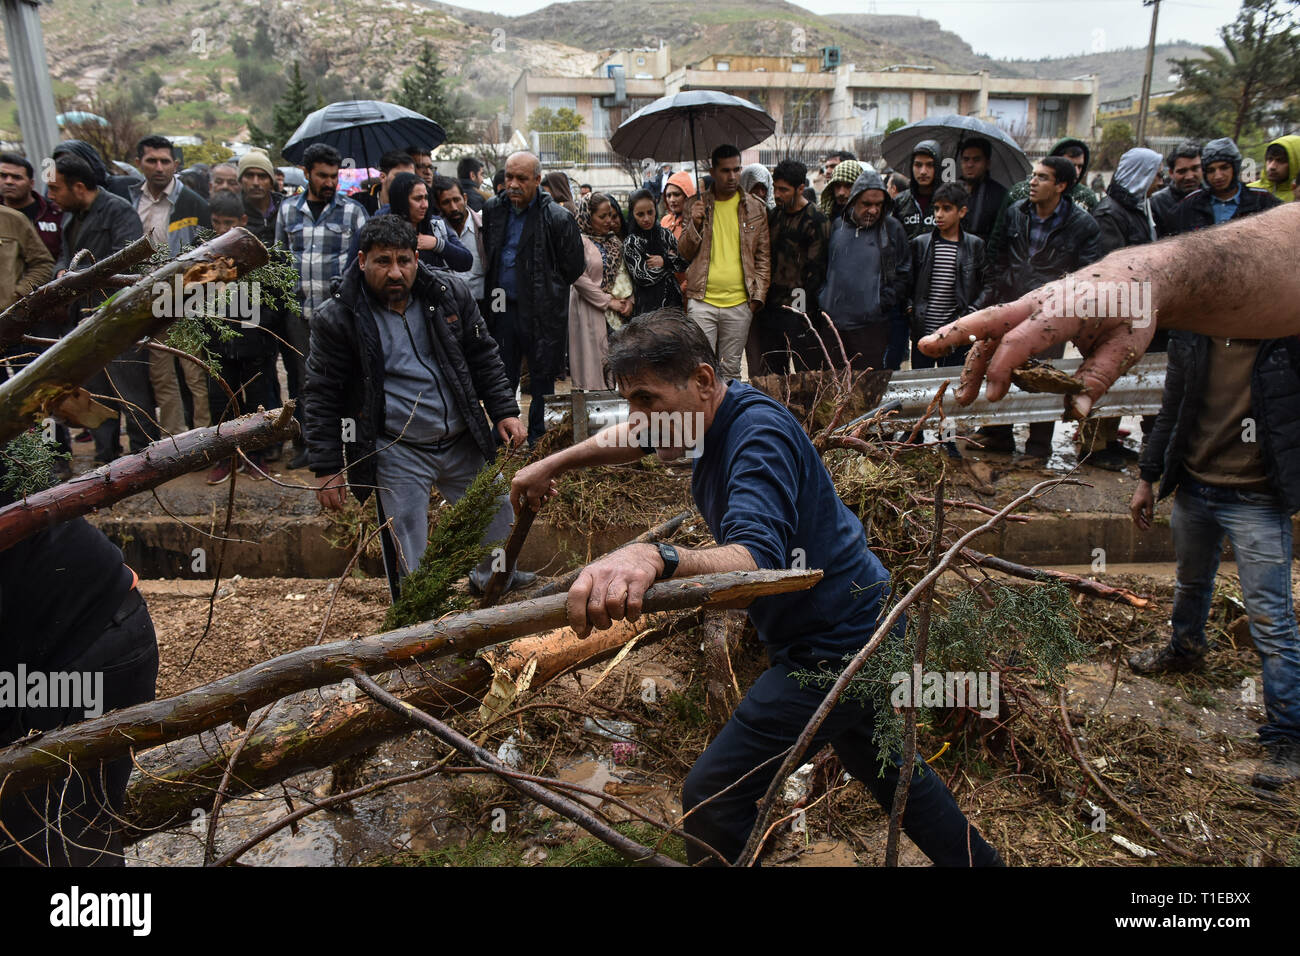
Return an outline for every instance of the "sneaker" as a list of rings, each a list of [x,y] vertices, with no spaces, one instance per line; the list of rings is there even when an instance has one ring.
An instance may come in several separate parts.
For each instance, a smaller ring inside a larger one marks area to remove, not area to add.
[[[209,471],[206,477],[206,483],[210,485],[217,485],[222,483],[229,479],[231,475],[231,468],[229,458],[223,458]]]
[[[287,467],[291,470],[296,470],[308,467],[309,462],[307,450],[305,447],[298,451],[294,458],[290,461]]]
[[[265,467],[259,454],[255,453],[245,458],[241,457],[238,472],[252,481],[262,481],[268,478]]]
[[[1167,644],[1156,648],[1149,648],[1134,655],[1129,658],[1129,665],[1134,672],[1146,675],[1166,673],[1182,673],[1200,670],[1205,666],[1205,654],[1183,654],[1175,651]]]
[[[93,436],[89,430],[82,430],[72,439],[76,443],[84,443],[93,441]]]
[[[512,572],[510,577],[502,591],[502,595],[532,585],[538,579],[535,573],[517,569]],[[473,597],[482,597],[485,588],[490,575],[485,576],[476,568],[470,572],[468,579],[468,590]]]
[[[1265,763],[1252,777],[1252,786],[1263,790],[1274,791],[1300,780],[1300,745],[1287,742],[1281,743],[1266,744],[1267,756]]]

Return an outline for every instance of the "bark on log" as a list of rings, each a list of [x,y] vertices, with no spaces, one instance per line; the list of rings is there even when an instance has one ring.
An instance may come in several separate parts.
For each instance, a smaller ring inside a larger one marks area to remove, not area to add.
[[[299,429],[293,416],[294,404],[291,400],[281,409],[257,412],[217,426],[197,429],[153,443],[141,452],[120,458],[94,471],[0,508],[0,552],[47,526],[85,514],[231,456],[237,448],[254,451],[295,438]]]
[[[706,709],[711,725],[711,736],[715,736],[730,719],[741,698],[741,693],[731,662],[731,649],[739,643],[739,636],[744,626],[744,616],[733,612],[723,611],[708,614],[702,629],[705,670]]]
[[[1056,581],[1065,584],[1068,588],[1090,596],[1119,603],[1124,603],[1139,609],[1149,607],[1151,600],[1126,588],[1108,586],[1095,581],[1065,572],[1029,567],[964,547],[961,555],[975,565],[1025,579],[1040,582]]]
[[[7,780],[6,793],[22,790],[62,775],[69,764],[88,765],[138,749],[186,737],[231,721],[242,724],[253,710],[297,692],[344,680],[356,666],[371,674],[391,671],[407,660],[456,654],[463,655],[518,637],[562,626],[567,622],[567,594],[459,614],[354,641],[343,641],[303,648],[170,698],[129,707],[92,720],[26,738],[0,751],[0,780]],[[731,572],[660,582],[646,591],[642,612],[678,611],[696,607],[743,607],[759,596],[809,589],[821,578],[821,571],[782,571]]]
[[[72,389],[81,385],[130,345],[144,337],[157,334],[181,314],[181,303],[175,303],[169,314],[155,315],[155,283],[169,284],[179,275],[185,286],[236,279],[268,262],[268,252],[249,231],[238,227],[162,265],[128,289],[120,290],[96,312],[32,361],[19,374],[0,385],[0,443],[6,442],[25,430],[34,418]]]
[[[299,693],[278,702],[239,754],[226,793],[231,797],[265,789],[292,776],[329,766],[413,730],[410,722],[363,695],[345,694],[344,685]],[[125,817],[131,824],[126,837],[129,843],[155,830],[190,821],[193,808],[210,806],[228,762],[244,733],[229,725],[147,751],[136,758],[139,769],[128,790]],[[538,661],[530,688],[540,688],[569,671],[613,655],[647,626],[645,622],[615,622],[613,627],[579,640],[568,627],[521,639],[494,654],[496,664],[515,680],[530,659]],[[442,661],[424,668],[408,667],[379,680],[390,693],[426,712],[442,718],[478,708],[494,677],[492,665],[481,657],[465,664]]]
[[[110,256],[80,271],[72,271],[42,286],[15,302],[0,315],[0,345],[7,345],[20,339],[33,324],[44,319],[63,318],[60,312],[78,297],[96,289],[121,289],[125,277],[120,275],[150,258],[155,250],[147,237],[142,237]],[[126,285],[139,281],[142,277],[134,274]]]

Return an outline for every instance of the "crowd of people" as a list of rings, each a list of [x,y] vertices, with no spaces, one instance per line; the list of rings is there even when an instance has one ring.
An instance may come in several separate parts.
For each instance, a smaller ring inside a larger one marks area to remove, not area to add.
[[[0,153],[0,309],[53,277],[109,256],[143,236],[173,255],[211,233],[245,227],[297,269],[298,308],[264,304],[258,320],[213,343],[234,400],[195,364],[143,342],[118,355],[87,387],[119,412],[87,435],[101,464],[121,456],[123,421],[131,452],[157,439],[282,402],[278,358],[302,428],[296,447],[241,454],[240,470],[256,481],[285,453],[289,469],[311,468],[322,507],[376,497],[386,571],[394,598],[427,549],[431,490],[456,501],[501,444],[536,443],[545,432],[544,400],[566,376],[575,390],[619,389],[636,409],[702,414],[716,439],[696,461],[692,491],[719,547],[636,546],[589,566],[570,590],[570,616],[579,632],[634,612],[648,584],[673,575],[788,566],[796,550],[827,575],[807,596],[759,599],[750,612],[774,663],[688,777],[684,804],[700,807],[688,829],[733,860],[742,850],[773,754],[790,745],[819,699],[788,679],[792,669],[827,666],[860,647],[888,603],[888,575],[835,491],[807,437],[784,408],[740,379],[826,368],[990,367],[986,341],[938,350],[933,342],[1000,307],[1018,308],[1057,280],[1119,250],[1238,221],[1297,198],[1300,136],[1269,144],[1263,180],[1241,182],[1242,154],[1230,138],[1180,145],[1166,158],[1140,146],[1124,153],[1102,197],[1086,185],[1088,144],[1066,138],[1010,188],[989,177],[991,143],[971,136],[956,149],[960,178],[945,179],[940,144],[922,140],[897,172],[839,152],[813,171],[796,159],[746,166],[734,145],[717,147],[701,180],[664,164],[625,200],[549,171],[532,152],[515,152],[490,179],[481,160],[462,159],[454,177],[439,175],[429,149],[416,145],[381,156],[378,177],[346,196],[338,186],[343,157],[327,144],[305,150],[303,191],[291,194],[265,151],[183,175],[169,140],[149,135],[135,149],[141,180],[113,173],[89,143],[59,143],[42,191],[27,157]],[[1180,577],[1170,644],[1132,659],[1139,673],[1191,670],[1204,663],[1206,618],[1222,537],[1233,538],[1252,635],[1264,660],[1265,743],[1273,762],[1258,785],[1272,787],[1300,777],[1300,644],[1290,598],[1290,515],[1300,508],[1300,368],[1294,336],[1250,339],[1237,330],[1221,337],[1189,331],[1142,339],[1141,346],[1170,352],[1163,409],[1146,421],[1133,520],[1149,528],[1156,495],[1178,491],[1173,518]],[[158,655],[134,575],[80,518],[0,557],[0,592],[40,565],[73,550],[113,569],[96,601],[45,644],[69,659],[111,646],[139,662],[113,691],[119,705],[150,699]],[[936,862],[997,865],[1001,857],[970,827],[934,773],[915,778],[905,828]],[[484,540],[504,539],[518,509],[543,505],[564,470],[682,449],[641,447],[618,425],[623,442],[590,440],[528,466],[503,493]],[[879,783],[870,709],[839,709],[821,734],[886,804],[898,772]],[[1111,418],[1080,429],[1094,463],[1120,468],[1132,457]],[[111,820],[90,813],[77,832],[87,853],[61,862],[121,859]],[[80,803],[119,813],[127,768],[119,762]],[[56,339],[104,301],[93,291],[32,331]],[[507,571],[507,590],[534,578],[489,556],[470,574],[470,591],[481,593],[493,571]],[[1047,459],[1053,422],[1030,425],[1026,456]],[[1014,451],[1010,425],[972,436],[986,451]],[[37,838],[49,811],[30,803],[18,841]],[[13,344],[5,357],[11,375],[32,359],[33,344]],[[1060,357],[1066,337],[1050,329],[1036,355]],[[11,736],[58,725],[58,714],[3,731]],[[1254,416],[1262,439],[1242,441],[1241,420]],[[227,460],[206,475],[212,485],[231,477]],[[87,560],[62,569],[90,580]],[[56,439],[68,450],[72,434],[60,424]]]

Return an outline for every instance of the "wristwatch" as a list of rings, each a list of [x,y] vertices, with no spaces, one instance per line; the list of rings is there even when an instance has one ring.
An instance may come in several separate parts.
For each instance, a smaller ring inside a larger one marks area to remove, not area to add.
[[[679,552],[674,546],[659,541],[656,545],[664,565],[663,570],[656,580],[670,579],[674,574],[679,564]]]

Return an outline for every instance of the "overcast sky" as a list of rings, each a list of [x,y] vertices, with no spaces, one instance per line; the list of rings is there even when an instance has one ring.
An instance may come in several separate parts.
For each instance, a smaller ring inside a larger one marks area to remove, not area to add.
[[[976,52],[1000,58],[1060,56],[1147,44],[1150,27],[1150,11],[1139,0],[924,0],[804,0],[798,4],[818,14],[871,12],[898,15],[918,15],[935,20],[970,43]],[[1184,40],[1197,44],[1219,44],[1217,29],[1235,18],[1240,0],[1161,0],[1157,40],[1161,42]],[[549,5],[538,0],[449,0],[457,6],[516,16]]]

